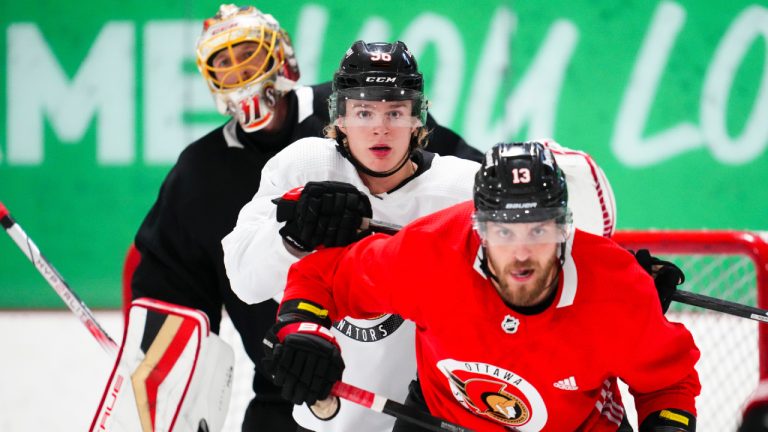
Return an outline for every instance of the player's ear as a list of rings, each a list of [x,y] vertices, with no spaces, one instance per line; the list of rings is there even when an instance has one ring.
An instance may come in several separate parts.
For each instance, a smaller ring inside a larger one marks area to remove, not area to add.
[[[419,134],[423,125],[423,124],[420,118],[416,117],[412,117],[412,135],[418,137]]]

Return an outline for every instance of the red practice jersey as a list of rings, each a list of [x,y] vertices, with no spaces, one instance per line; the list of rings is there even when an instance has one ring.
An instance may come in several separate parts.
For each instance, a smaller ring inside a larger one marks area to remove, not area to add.
[[[431,414],[478,431],[604,431],[615,431],[625,413],[615,379],[626,381],[635,399],[639,419],[664,408],[678,408],[695,414],[694,399],[701,387],[694,366],[700,355],[688,330],[681,324],[671,323],[663,316],[652,278],[638,265],[634,257],[611,240],[576,230],[566,245],[566,255],[555,301],[540,313],[527,315],[507,307],[480,268],[480,240],[471,227],[472,202],[463,203],[414,221],[394,236],[374,235],[348,247],[321,250],[303,259],[292,266],[284,299],[307,299],[327,307],[333,319],[344,316],[367,317],[390,311],[416,322],[416,342],[419,380]]]

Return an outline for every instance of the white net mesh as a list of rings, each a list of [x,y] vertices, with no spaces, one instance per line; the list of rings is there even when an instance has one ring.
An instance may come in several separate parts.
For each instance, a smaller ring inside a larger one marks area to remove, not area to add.
[[[668,320],[684,323],[691,332],[701,352],[701,358],[696,367],[700,377],[702,388],[701,394],[697,399],[697,431],[710,432],[736,431],[739,425],[744,404],[756,386],[760,378],[758,328],[761,324],[755,321],[705,309],[673,302],[667,314]],[[675,263],[684,271],[687,280],[679,289],[751,306],[757,306],[758,286],[755,263],[750,256],[733,253],[733,247],[723,247],[729,254],[718,253],[719,248],[700,247],[698,252],[668,254],[654,251],[654,243],[641,245],[651,250],[652,254]],[[624,399],[634,425],[634,409],[631,398],[624,392]],[[670,248],[675,249],[673,236],[658,245],[658,249]],[[757,265],[765,266],[764,262]]]
[[[691,331],[703,355],[697,366],[703,390],[697,401],[699,431],[735,431],[738,426],[743,404],[757,385],[759,377],[758,328],[759,322],[685,305],[673,305],[672,314],[668,314],[670,320],[683,322]],[[745,256],[694,255],[683,256],[671,256],[689,278],[683,286],[685,290],[753,306],[756,302],[756,286],[754,264]]]

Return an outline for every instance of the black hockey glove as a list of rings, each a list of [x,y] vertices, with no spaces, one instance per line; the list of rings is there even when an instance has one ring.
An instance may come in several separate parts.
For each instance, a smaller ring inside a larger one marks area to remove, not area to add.
[[[696,417],[690,413],[686,411],[678,409],[666,409],[654,412],[647,416],[644,421],[640,424],[639,432],[695,432],[696,428]]]
[[[674,264],[668,261],[664,261],[651,255],[647,249],[641,249],[634,253],[636,259],[646,272],[651,275],[654,279],[655,286],[659,296],[663,312],[666,313],[671,303],[673,294],[677,290],[677,286],[681,284],[685,281],[685,277],[681,269]]]
[[[327,315],[327,311],[312,303],[304,300],[292,300],[282,305],[276,323],[267,333],[263,341],[265,353],[262,363],[262,368],[275,385],[282,387],[282,397],[298,405],[304,403],[310,405],[329,396],[333,384],[341,379],[345,367],[338,344],[330,330],[331,322]]]
[[[287,222],[279,231],[282,237],[292,246],[308,253],[321,245],[327,247],[346,246],[369,234],[369,230],[359,232],[363,218],[372,218],[372,210],[368,197],[350,184],[333,181],[324,181],[320,182],[308,182],[304,187],[296,188],[273,201],[277,206],[277,222]]]

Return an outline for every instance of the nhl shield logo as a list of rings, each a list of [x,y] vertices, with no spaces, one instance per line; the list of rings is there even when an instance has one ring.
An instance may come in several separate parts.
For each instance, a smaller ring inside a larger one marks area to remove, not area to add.
[[[504,331],[509,334],[514,334],[517,330],[520,323],[518,319],[513,317],[507,314],[502,321],[501,326]]]

